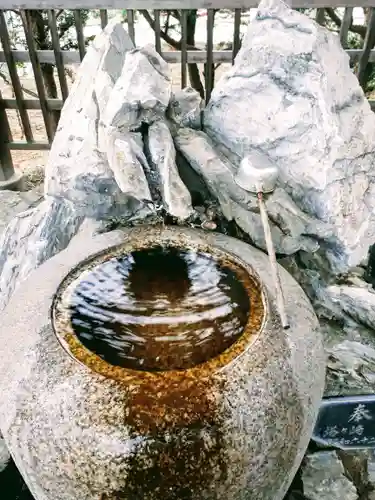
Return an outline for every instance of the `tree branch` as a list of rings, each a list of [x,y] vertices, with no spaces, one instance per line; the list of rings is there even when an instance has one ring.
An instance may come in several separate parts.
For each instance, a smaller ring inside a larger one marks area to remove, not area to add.
[[[180,22],[181,22],[181,18],[180,14],[178,10],[173,10],[172,13],[173,11],[173,16]]]
[[[167,15],[165,23],[165,32],[167,32],[169,28],[170,24],[170,22],[171,14],[169,10],[167,13]]]
[[[70,16],[66,15],[65,17],[60,23],[58,27],[58,36],[60,40],[69,30],[73,25],[74,27],[74,17],[69,15]]]
[[[181,40],[179,41],[176,40],[170,36],[168,34],[166,31],[161,31],[160,34],[161,38],[168,44],[177,50],[181,50],[182,45]],[[155,31],[155,22],[154,20],[147,10],[140,10],[139,12],[143,15],[145,19],[148,23],[151,28]],[[188,44],[187,46],[187,50],[193,50],[197,51],[200,49],[198,49],[194,46]]]
[[[25,94],[31,95],[30,96],[38,99],[39,98],[37,94],[36,93],[32,91],[27,89],[21,85],[21,88]],[[6,75],[0,71],[0,77],[4,82],[6,84],[11,87],[12,87],[12,85],[11,81],[9,81]]]
[[[367,27],[365,26],[359,25],[355,25],[351,24],[349,28],[350,31],[359,35],[364,39],[366,35]],[[333,22],[339,27],[341,27],[342,22],[339,16],[338,16],[333,8],[326,8],[325,10],[328,15]]]

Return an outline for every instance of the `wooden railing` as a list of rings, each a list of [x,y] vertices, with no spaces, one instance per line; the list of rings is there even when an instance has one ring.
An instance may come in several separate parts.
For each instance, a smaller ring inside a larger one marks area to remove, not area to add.
[[[9,179],[13,174],[11,150],[45,150],[50,148],[56,127],[55,116],[57,111],[61,110],[68,95],[68,87],[65,70],[66,65],[80,62],[83,58],[86,50],[80,9],[100,9],[100,25],[104,28],[108,21],[108,12],[103,7],[114,9],[126,8],[128,33],[134,42],[135,36],[135,12],[140,5],[147,9],[178,9],[180,13],[181,39],[179,50],[162,51],[161,10],[153,10],[152,17],[156,49],[168,63],[180,64],[181,86],[185,87],[188,83],[188,63],[195,63],[205,65],[205,75],[204,90],[206,100],[209,99],[213,83],[213,68],[216,63],[232,63],[240,47],[240,28],[243,11],[257,6],[258,0],[130,0],[126,2],[118,0],[103,0],[99,5],[93,0],[26,0],[27,4],[19,4],[11,0],[3,0],[1,4],[0,17],[0,39],[2,47],[0,54],[0,63],[6,63],[13,92],[13,98],[0,96],[0,181]],[[352,62],[357,64],[357,74],[362,87],[367,77],[366,69],[369,62],[375,62],[375,17],[375,0],[362,0],[360,7],[371,7],[363,49],[347,50]],[[329,4],[328,8],[345,7],[345,12],[340,29],[340,38],[343,48],[347,48],[347,41],[354,7],[358,6],[354,0],[296,0],[291,3],[294,8],[317,8],[316,18],[319,22],[319,13]],[[233,37],[230,50],[214,50],[213,38],[215,9],[228,8],[234,10],[233,27]],[[188,45],[187,31],[188,9],[207,9],[207,30],[205,51]],[[56,9],[74,9],[74,17],[78,50],[61,50],[57,29]],[[33,9],[44,9],[47,15],[52,50],[38,50],[35,43],[32,26]],[[13,50],[5,14],[7,10],[16,10],[20,15],[26,42],[27,50]],[[48,63],[56,67],[62,98],[47,98],[41,65]],[[18,63],[31,63],[36,86],[37,98],[25,98],[17,68]],[[33,127],[29,117],[28,110],[41,110],[48,141],[38,141],[34,139]],[[18,110],[24,140],[13,140],[7,116],[7,110]]]

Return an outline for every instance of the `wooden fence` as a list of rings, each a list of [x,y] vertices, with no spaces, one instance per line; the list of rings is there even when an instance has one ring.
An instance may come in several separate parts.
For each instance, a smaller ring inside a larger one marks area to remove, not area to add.
[[[86,49],[83,32],[82,9],[100,9],[100,24],[104,28],[108,21],[108,12],[103,7],[116,9],[126,7],[128,31],[134,42],[135,34],[135,13],[140,4],[147,8],[180,9],[181,39],[178,50],[162,51],[161,10],[139,11],[151,19],[154,32],[156,49],[167,62],[180,64],[181,86],[185,87],[188,83],[188,63],[205,64],[205,98],[209,100],[213,79],[213,65],[217,63],[232,63],[240,47],[240,35],[241,17],[245,9],[256,7],[258,0],[158,0],[131,0],[124,2],[117,0],[105,1],[98,6],[94,0],[25,0],[29,3],[18,5],[12,0],[3,0],[1,6],[5,10],[0,10],[0,39],[2,47],[0,54],[0,63],[6,63],[13,91],[14,98],[3,98],[0,91],[0,182],[9,180],[14,174],[11,150],[48,150],[52,141],[56,125],[53,118],[56,111],[61,110],[68,95],[68,88],[65,69],[66,64],[78,63],[83,59]],[[367,29],[364,40],[363,48],[356,50],[347,50],[352,61],[357,63],[357,72],[360,83],[364,85],[367,77],[366,69],[369,62],[375,62],[375,0],[363,0],[360,7],[369,7]],[[352,22],[353,8],[357,6],[354,0],[297,0],[292,2],[294,8],[316,8],[316,21],[330,2],[329,8],[345,7],[345,13],[340,25],[340,38],[342,45],[346,49],[349,30]],[[234,10],[233,25],[233,37],[231,50],[214,50],[213,38],[215,9],[228,8]],[[207,8],[207,34],[205,50],[199,50],[194,46],[189,46],[187,33],[188,9]],[[69,9],[73,9],[78,50],[61,50],[56,18],[56,9]],[[39,50],[36,46],[33,30],[33,19],[34,9],[43,9],[47,20],[53,50]],[[6,11],[16,10],[20,14],[28,50],[13,50],[6,20]],[[17,69],[17,63],[31,63],[37,92],[37,98],[29,99],[25,97]],[[55,65],[61,90],[61,99],[47,97],[42,71],[43,64]],[[34,140],[33,129],[29,116],[28,110],[41,110],[48,140],[43,142]],[[18,110],[24,141],[13,140],[6,110]],[[375,102],[370,104],[375,109]]]

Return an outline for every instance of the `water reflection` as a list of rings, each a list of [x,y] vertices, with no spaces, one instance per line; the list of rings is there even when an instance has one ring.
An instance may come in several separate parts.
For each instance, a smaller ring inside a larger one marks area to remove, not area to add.
[[[240,336],[247,321],[250,306],[247,293],[233,270],[225,266],[220,266],[210,254],[173,248],[154,248],[136,251],[122,257],[109,260],[82,275],[77,281],[72,295],[70,307],[72,325],[80,341],[89,349],[111,364],[141,370],[160,370],[188,368],[212,358],[225,350]]]

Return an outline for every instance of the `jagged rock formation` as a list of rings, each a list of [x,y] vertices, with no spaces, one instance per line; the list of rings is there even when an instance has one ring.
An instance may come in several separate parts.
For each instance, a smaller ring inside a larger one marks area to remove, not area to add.
[[[340,45],[339,38],[303,14],[292,9],[281,0],[262,0],[255,19],[251,22],[234,65],[216,85],[204,115],[204,129],[213,138],[241,156],[254,149],[261,152],[277,163],[281,170],[280,184],[292,197],[300,209],[333,226],[335,237],[326,243],[326,255],[337,270],[343,271],[362,262],[367,255],[368,248],[375,240],[375,217],[374,213],[375,179],[375,117],[349,65],[349,58]]]

